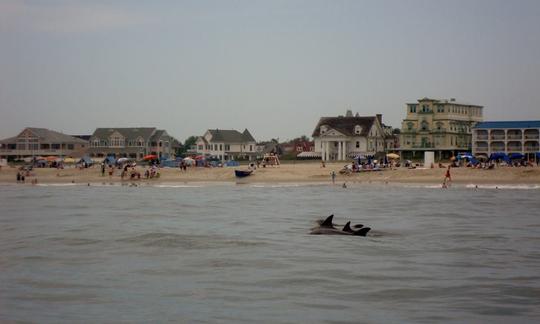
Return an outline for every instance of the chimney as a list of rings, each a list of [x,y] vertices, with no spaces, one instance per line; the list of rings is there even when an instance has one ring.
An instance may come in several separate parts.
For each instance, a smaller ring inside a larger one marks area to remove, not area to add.
[[[346,117],[352,117],[353,115],[351,110],[347,110],[346,113]]]
[[[451,102],[455,102],[457,100],[454,98],[450,98],[450,99]]]
[[[376,114],[376,117],[381,125],[382,125],[382,114]]]

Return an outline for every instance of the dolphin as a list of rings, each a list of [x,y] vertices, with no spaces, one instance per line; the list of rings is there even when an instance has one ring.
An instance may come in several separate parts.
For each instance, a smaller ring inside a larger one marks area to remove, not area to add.
[[[324,222],[320,223],[320,227],[316,227],[311,230],[310,234],[317,235],[348,235],[361,236],[365,236],[372,229],[368,227],[364,227],[359,230],[355,231],[350,227],[350,221],[341,229],[336,228],[332,222],[333,215],[330,215]]]
[[[315,222],[320,226],[318,227],[331,227],[333,228],[338,227],[342,227],[343,225],[334,224],[332,221],[334,216],[333,214],[324,219],[320,219]],[[361,224],[356,224],[351,227],[358,229],[363,227],[365,225]]]

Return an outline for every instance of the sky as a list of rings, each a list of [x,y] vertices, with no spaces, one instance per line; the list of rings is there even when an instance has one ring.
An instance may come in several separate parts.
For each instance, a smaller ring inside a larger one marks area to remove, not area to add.
[[[0,138],[15,136],[25,127],[43,127],[71,134],[90,134],[98,127],[159,127],[182,141],[191,135],[201,135],[209,128],[249,130],[258,141],[276,138],[283,140],[311,134],[320,117],[342,115],[349,109],[367,117],[381,113],[386,124],[399,128],[405,115],[405,104],[424,97],[451,98],[484,106],[484,120],[540,119],[540,1],[473,0],[319,1],[274,0],[220,1],[156,1],[0,0]]]

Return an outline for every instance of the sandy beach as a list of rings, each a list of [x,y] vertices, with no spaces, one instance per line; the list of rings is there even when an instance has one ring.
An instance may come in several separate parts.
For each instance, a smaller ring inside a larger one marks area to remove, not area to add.
[[[283,164],[277,167],[258,168],[252,176],[240,180],[246,183],[278,183],[331,182],[331,172],[336,171],[336,183],[372,182],[391,183],[430,183],[437,184],[442,183],[446,169],[439,168],[429,169],[410,169],[402,168],[372,172],[364,172],[347,175],[341,175],[338,171],[343,168],[344,163],[329,163],[323,169],[319,163],[305,163]],[[453,183],[466,184],[540,184],[540,167],[501,167],[491,170],[463,168],[451,168]],[[108,174],[101,176],[100,167],[94,167],[81,170],[72,166],[61,170],[49,168],[36,168],[30,172],[30,176],[26,178],[26,183],[30,184],[33,179],[37,179],[38,183],[90,183],[133,182],[132,180],[120,178],[121,170],[116,169],[112,178]],[[234,182],[238,180],[234,175],[233,168],[190,168],[186,171],[172,168],[161,168],[159,178],[134,180],[138,182]],[[16,182],[17,167],[3,167],[0,171],[0,183],[7,184]],[[144,167],[137,167],[137,171],[144,175]],[[238,169],[244,169],[247,167],[243,166]]]

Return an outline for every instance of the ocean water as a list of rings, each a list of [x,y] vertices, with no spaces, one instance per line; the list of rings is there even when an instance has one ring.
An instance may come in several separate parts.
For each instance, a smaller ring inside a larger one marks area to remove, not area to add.
[[[535,187],[474,188],[465,186],[444,190],[427,186],[394,186],[358,184],[344,188],[328,185],[285,185],[165,184],[157,186],[0,186],[0,322],[17,321],[43,323],[75,322],[96,323],[104,322],[259,323],[440,323],[509,323],[540,322],[540,190]],[[374,228],[368,237],[308,235],[314,221],[333,213],[337,224],[350,220]]]

